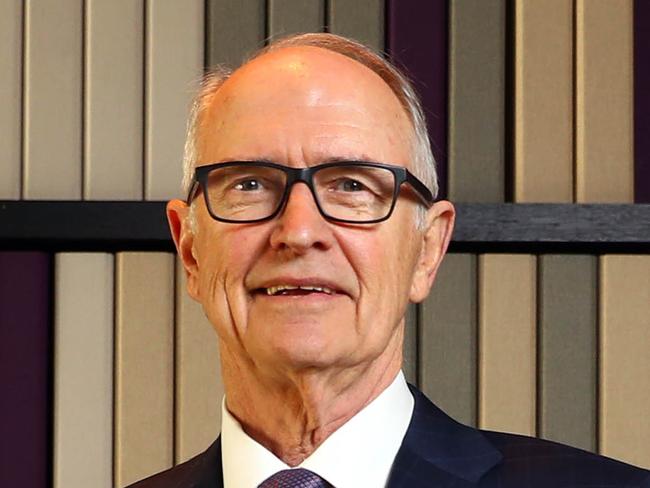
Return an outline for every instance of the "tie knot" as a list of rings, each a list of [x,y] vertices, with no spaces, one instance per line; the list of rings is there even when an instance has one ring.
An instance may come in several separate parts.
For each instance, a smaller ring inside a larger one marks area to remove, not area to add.
[[[332,486],[315,473],[306,469],[300,468],[295,469],[289,469],[280,471],[268,478],[259,485],[259,488],[327,488]]]

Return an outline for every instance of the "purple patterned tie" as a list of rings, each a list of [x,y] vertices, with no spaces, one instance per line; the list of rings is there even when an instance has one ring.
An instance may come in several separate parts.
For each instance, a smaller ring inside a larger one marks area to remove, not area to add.
[[[259,488],[327,488],[333,486],[311,471],[302,468],[282,470],[268,478],[259,485]]]

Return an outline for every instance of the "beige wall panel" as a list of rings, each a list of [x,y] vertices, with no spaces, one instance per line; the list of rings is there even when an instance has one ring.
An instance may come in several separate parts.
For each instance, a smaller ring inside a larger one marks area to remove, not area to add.
[[[173,465],[174,347],[173,321],[174,311],[174,256],[166,253],[147,253],[125,252],[117,255],[116,266],[116,367],[114,478],[115,486],[120,488]]]
[[[420,378],[422,391],[447,413],[463,423],[474,425],[476,421],[477,322],[477,295],[476,256],[469,254],[447,254],[439,270],[432,290],[428,298],[421,304],[420,325]]]
[[[535,256],[520,254],[487,254],[479,256],[479,424],[481,428],[531,435],[535,435],[536,415],[536,262]]]
[[[147,0],[147,24],[146,95],[145,200],[162,200],[181,196],[182,161],[186,122],[192,96],[202,73],[204,57],[204,2],[200,0],[187,0],[181,3],[174,0]]]
[[[24,142],[23,155],[24,160],[23,197],[29,199],[79,199],[81,195],[82,101],[82,28],[83,0],[42,0],[25,2],[24,114],[23,129]]]
[[[379,51],[384,51],[384,35],[385,15],[384,0],[330,0],[328,4],[329,32],[352,38],[370,46]]]
[[[403,348],[403,363],[402,367],[406,380],[413,385],[418,386],[418,311],[416,304],[409,304],[405,318],[405,328]]]
[[[182,462],[205,450],[216,438],[220,430],[221,420],[221,402],[224,392],[221,372],[217,334],[203,312],[202,306],[189,297],[186,288],[185,272],[177,259],[176,278],[176,342],[175,346],[176,376],[176,402],[175,423],[176,463]]]
[[[241,63],[246,56],[257,48],[263,46],[264,42],[266,23],[266,5],[264,0],[206,0],[206,66],[212,67],[218,64],[224,64],[233,67]]]
[[[85,41],[85,67],[84,172],[84,198],[94,200],[140,200],[142,196],[142,184],[143,70],[143,51],[144,9],[143,0],[86,0]]]
[[[516,202],[573,202],[573,0],[516,0],[515,7],[515,166],[514,170],[515,184],[514,194]]]
[[[634,203],[634,165],[633,142],[634,119],[633,74],[633,2],[629,0],[577,0],[576,7],[576,201],[581,202],[611,202]]]
[[[597,302],[597,260],[595,256],[574,254],[566,255],[546,254],[538,258],[538,299],[539,343],[538,432],[540,437],[594,452],[597,445]]]
[[[650,255],[604,255],[600,261],[600,377],[600,449],[603,454],[645,467],[650,469]]]
[[[283,36],[296,33],[315,32],[323,32],[325,25],[325,19],[324,0],[268,0],[268,33],[271,38]]]
[[[22,28],[23,24],[22,5],[21,0],[1,0],[0,5],[0,108],[0,169],[0,199],[19,199],[21,190],[21,145],[22,93]]]
[[[449,45],[448,188],[449,198],[457,202],[504,202],[505,162],[506,72],[505,68],[506,58],[505,38],[506,34],[506,5],[504,0],[455,0],[449,4]]]
[[[55,488],[82,488],[89,487],[108,488],[112,487],[113,447],[113,306],[114,272],[112,255],[100,253],[62,253],[55,256],[55,324],[53,484]]]

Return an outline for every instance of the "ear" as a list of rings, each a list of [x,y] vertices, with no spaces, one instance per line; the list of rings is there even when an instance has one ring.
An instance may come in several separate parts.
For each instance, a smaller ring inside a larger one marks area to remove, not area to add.
[[[422,244],[412,283],[409,297],[411,302],[417,303],[423,301],[428,295],[441,262],[450,242],[455,220],[455,209],[449,201],[438,201],[427,212],[425,228],[422,235]]]
[[[187,204],[183,201],[176,199],[168,202],[166,208],[167,219],[177,252],[185,271],[187,280],[187,290],[189,294],[193,299],[198,300],[199,296],[198,275],[198,263],[194,251],[194,232],[190,225],[189,214],[190,209]]]

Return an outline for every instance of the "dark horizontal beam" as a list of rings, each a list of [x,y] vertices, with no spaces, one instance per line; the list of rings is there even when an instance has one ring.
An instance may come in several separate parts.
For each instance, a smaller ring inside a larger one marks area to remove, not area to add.
[[[650,253],[650,204],[456,204],[458,215],[451,250],[461,252],[637,252]],[[0,248],[7,250],[38,249],[56,251],[71,250],[110,251],[123,250],[174,250],[166,223],[164,202],[82,201],[0,201]]]

